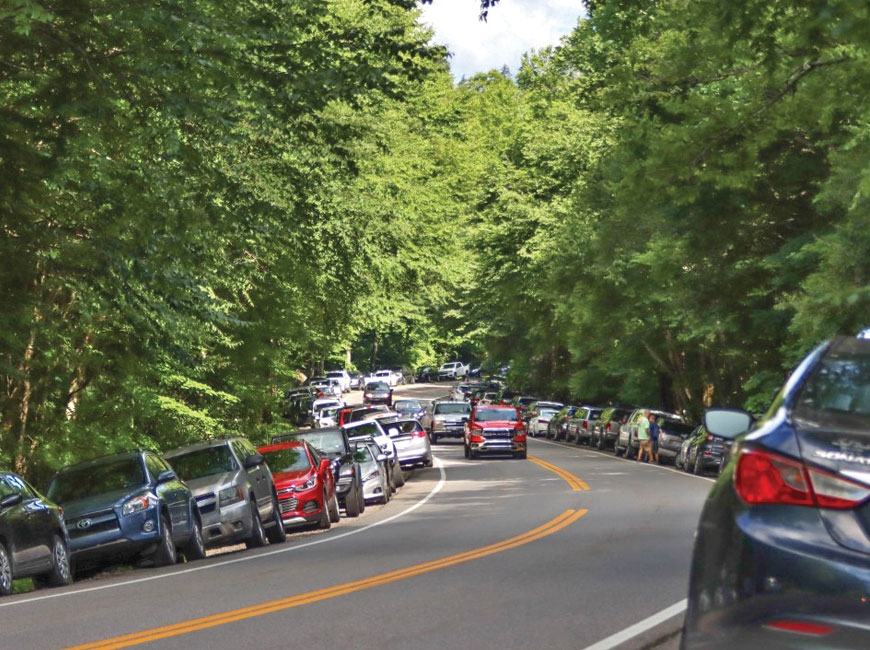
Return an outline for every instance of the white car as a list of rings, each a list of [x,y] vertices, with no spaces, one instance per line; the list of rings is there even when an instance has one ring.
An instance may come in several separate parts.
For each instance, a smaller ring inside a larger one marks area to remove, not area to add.
[[[401,487],[404,483],[404,476],[399,465],[397,449],[393,441],[387,434],[379,422],[373,418],[347,423],[342,427],[351,443],[362,443],[371,439],[387,457],[390,476],[390,486]]]
[[[341,397],[343,393],[340,383],[334,379],[323,379],[312,382],[311,385],[321,390],[324,396]]]
[[[384,369],[374,372],[374,381],[385,381],[391,388],[399,384],[399,377],[397,373],[389,369]]]
[[[344,394],[351,390],[351,378],[349,373],[346,370],[342,369],[340,370],[334,370],[326,372],[326,379],[333,379],[338,381]]]
[[[466,377],[469,371],[469,367],[468,365],[458,361],[443,363],[438,371],[438,381],[449,380],[453,380]]]
[[[532,405],[531,416],[527,423],[527,434],[535,437],[542,434],[546,435],[550,420],[554,416],[563,408],[563,404],[556,402],[546,402],[540,401]]]
[[[311,410],[313,425],[316,427],[331,427],[337,425],[337,415],[339,410],[345,407],[345,402],[341,399],[333,397],[324,397],[313,401]]]

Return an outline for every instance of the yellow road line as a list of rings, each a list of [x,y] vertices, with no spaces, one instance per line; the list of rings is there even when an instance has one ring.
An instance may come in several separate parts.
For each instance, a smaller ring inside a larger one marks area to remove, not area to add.
[[[555,533],[567,527],[586,514],[585,510],[569,510],[539,527],[520,535],[491,545],[380,575],[286,598],[140,632],[73,647],[67,650],[111,650],[129,647],[193,632],[312,603],[387,584],[473,560],[521,546]]]
[[[538,458],[529,456],[528,460],[556,474],[566,481],[572,489],[574,491],[585,491],[591,489],[585,482],[563,469],[549,463]]]

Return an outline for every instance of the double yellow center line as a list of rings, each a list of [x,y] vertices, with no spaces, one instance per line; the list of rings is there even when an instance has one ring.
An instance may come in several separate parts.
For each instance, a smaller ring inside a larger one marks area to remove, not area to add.
[[[528,460],[558,475],[569,484],[573,491],[586,491],[591,488],[583,481],[565,470],[540,459],[529,456]]]
[[[524,545],[555,533],[569,526],[585,514],[588,510],[567,510],[557,517],[537,528],[500,542],[466,552],[372,577],[265,603],[140,632],[77,646],[68,650],[110,650],[129,647],[219,626],[300,606],[387,584],[491,555]]]

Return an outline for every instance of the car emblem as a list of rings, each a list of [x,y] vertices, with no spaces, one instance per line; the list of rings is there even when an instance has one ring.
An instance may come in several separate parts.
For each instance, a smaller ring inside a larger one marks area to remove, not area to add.
[[[76,528],[84,530],[90,528],[92,524],[92,520],[87,518],[77,521]]]

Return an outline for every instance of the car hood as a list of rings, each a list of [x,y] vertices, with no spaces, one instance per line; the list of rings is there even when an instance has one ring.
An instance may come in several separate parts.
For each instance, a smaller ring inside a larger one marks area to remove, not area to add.
[[[185,480],[194,496],[199,496],[203,494],[216,491],[223,487],[231,484],[235,480],[236,472],[225,472],[217,474],[213,474],[192,479]]]
[[[277,490],[279,491],[290,486],[301,484],[307,481],[311,475],[311,468],[308,469],[296,470],[285,472],[278,472],[273,475],[275,485]]]
[[[148,486],[141,486],[133,489],[123,489],[111,491],[101,494],[62,503],[65,519],[70,520],[89,513],[108,509],[121,506],[126,500],[149,491]]]

